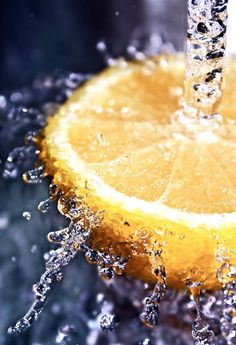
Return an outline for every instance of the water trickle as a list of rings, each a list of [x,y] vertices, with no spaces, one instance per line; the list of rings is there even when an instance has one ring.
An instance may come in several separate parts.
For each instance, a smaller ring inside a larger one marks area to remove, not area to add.
[[[213,330],[212,330],[210,326],[209,321],[203,313],[202,311],[202,307],[200,299],[201,294],[201,290],[200,289],[201,283],[197,282],[195,282],[187,281],[187,285],[189,289],[191,296],[195,303],[197,315],[196,318],[193,323],[192,328],[192,332],[193,344],[196,345],[216,345],[216,337]]]
[[[64,243],[62,247],[50,252],[50,256],[49,260],[45,263],[45,271],[41,277],[38,283],[33,286],[33,291],[35,296],[35,300],[29,310],[21,320],[17,322],[15,326],[8,329],[8,334],[17,334],[23,332],[30,327],[32,323],[36,320],[43,309],[50,293],[51,293],[54,282],[62,279],[61,271],[63,267],[67,265],[73,259],[76,254],[78,250],[78,239],[85,241],[84,235],[84,229],[77,224],[75,225],[71,223],[66,230],[70,235],[66,242]]]
[[[187,63],[185,77],[185,93],[182,105],[186,114],[195,116],[197,112],[203,115],[211,115],[215,113],[222,94],[222,84],[225,65],[226,30],[227,28],[227,8],[228,0],[188,0],[188,21],[187,56]]]
[[[162,299],[166,292],[167,288],[167,283],[166,278],[165,269],[163,265],[159,265],[155,270],[155,273],[157,278],[157,282],[152,293],[150,297],[146,297],[144,301],[144,310],[140,316],[141,319],[144,324],[149,327],[153,327],[158,325],[159,319],[159,306]]]
[[[229,258],[228,258],[226,253],[222,254],[222,248],[220,248],[221,252],[221,256],[217,255],[218,260],[221,264],[217,275],[219,280],[222,285],[223,301],[223,305],[221,321],[221,327],[222,333],[227,342],[228,345],[236,345],[236,268],[230,264]]]
[[[193,324],[192,330],[192,334],[193,340],[194,345],[216,345],[216,341],[214,333],[210,328],[209,324],[208,323],[203,317],[203,316],[199,314],[195,320]]]
[[[108,280],[113,278],[114,274],[121,274],[125,267],[127,260],[115,255],[111,255],[97,251],[92,250],[89,242],[91,232],[96,223],[93,219],[91,212],[81,209],[77,214],[77,221],[72,221],[67,228],[57,231],[48,233],[48,239],[53,242],[60,243],[62,246],[56,250],[52,250],[46,258],[45,270],[38,283],[33,286],[33,291],[35,295],[35,300],[29,310],[21,320],[17,322],[15,326],[8,329],[8,334],[15,334],[23,332],[30,327],[32,323],[36,320],[43,309],[50,293],[51,293],[54,282],[61,281],[63,277],[62,272],[62,268],[67,265],[75,256],[79,250],[84,251],[88,261],[97,264],[99,275],[104,279]],[[70,197],[67,207],[67,211],[70,212],[70,208],[73,204],[73,208],[76,209],[76,201],[72,202]],[[110,331],[115,325],[114,320],[110,322]],[[82,215],[81,212],[85,212],[82,218],[78,219],[78,214]],[[107,328],[109,328],[109,322],[107,322]],[[86,228],[84,227],[84,223],[86,223]],[[104,328],[106,324],[104,319]]]

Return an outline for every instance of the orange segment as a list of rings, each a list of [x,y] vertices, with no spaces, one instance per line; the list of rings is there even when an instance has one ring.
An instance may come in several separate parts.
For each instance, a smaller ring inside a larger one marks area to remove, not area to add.
[[[109,69],[93,79],[75,93],[51,120],[45,130],[41,155],[48,173],[52,175],[55,183],[79,196],[85,209],[89,208],[94,212],[103,211],[102,221],[92,234],[94,247],[130,257],[126,272],[147,281],[155,282],[153,271],[157,264],[157,259],[150,252],[161,248],[169,286],[176,288],[183,288],[187,279],[201,283],[205,288],[212,289],[220,287],[215,274],[219,265],[215,256],[219,243],[224,246],[232,264],[236,264],[234,249],[236,245],[236,174],[234,169],[236,161],[236,96],[233,73],[236,69],[236,62],[231,59],[226,79],[226,88],[220,108],[224,117],[222,121],[217,118],[198,121],[187,118],[177,112],[179,101],[183,92],[184,58],[177,56],[164,56],[138,63],[121,64]]]
[[[114,120],[106,120],[106,126],[104,126],[104,120],[90,117],[89,116],[85,119],[80,117],[69,130],[69,136],[71,145],[78,155],[84,160],[89,163],[108,161],[116,159],[120,156],[125,155],[138,149],[153,144],[157,139],[161,140],[164,136],[162,132],[162,127],[157,123],[151,123],[142,121],[138,122],[134,121]],[[78,134],[78,125],[81,131]],[[78,139],[80,143],[78,146]]]
[[[177,208],[187,212],[204,213],[217,213],[234,212],[236,209],[236,191],[227,174],[227,170],[220,167],[217,160],[212,156],[208,149],[208,143],[197,143],[194,141],[186,142],[180,147],[180,153],[173,169],[171,178],[169,184],[161,198],[162,203],[172,208]],[[214,152],[214,144],[212,144],[212,149]]]
[[[161,197],[167,186],[172,172],[173,166],[177,156],[179,143],[168,142],[168,140],[155,144],[153,144],[142,149],[138,150],[133,150],[133,152],[128,152],[114,160],[100,164],[96,164],[90,165],[92,171],[101,178],[106,183],[112,186],[118,191],[132,197],[134,197],[149,201],[155,201]],[[148,175],[148,181],[144,182],[146,179]],[[150,186],[147,188],[146,182]]]

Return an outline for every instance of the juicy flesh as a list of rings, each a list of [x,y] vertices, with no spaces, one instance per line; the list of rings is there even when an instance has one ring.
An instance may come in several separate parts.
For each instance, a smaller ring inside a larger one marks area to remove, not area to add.
[[[229,62],[230,70],[226,78],[226,87],[219,110],[225,120],[213,132],[208,128],[196,126],[196,130],[187,130],[185,125],[178,122],[174,114],[179,108],[179,102],[183,89],[184,64],[174,61],[143,66],[143,69],[135,69],[109,85],[101,93],[97,90],[88,97],[87,104],[76,111],[76,119],[69,128],[68,134],[69,142],[80,158],[86,163],[89,170],[102,178],[109,186],[126,195],[149,201],[158,201],[175,209],[198,213],[230,213],[236,211],[236,146],[236,125],[233,118],[236,113],[236,90],[234,90],[234,73],[236,69],[236,62]]]

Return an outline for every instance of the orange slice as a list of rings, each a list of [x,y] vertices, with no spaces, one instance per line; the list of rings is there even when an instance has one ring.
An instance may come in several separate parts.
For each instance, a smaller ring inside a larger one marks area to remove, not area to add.
[[[220,108],[224,120],[219,117],[197,120],[186,118],[178,112],[180,99],[183,92],[184,68],[185,62],[183,56],[163,56],[141,62],[126,63],[122,62],[100,74],[80,88],[49,122],[44,133],[41,156],[48,172],[62,189],[70,189],[83,200],[83,205],[96,212],[103,211],[102,222],[93,232],[93,246],[102,250],[123,255],[130,258],[125,272],[152,283],[156,280],[154,271],[159,259],[152,254],[157,250],[161,249],[169,286],[177,289],[185,286],[186,281],[199,282],[204,288],[213,289],[220,287],[215,274],[220,264],[215,258],[220,245],[231,264],[236,264],[236,126],[234,117],[236,116],[236,90],[234,86],[234,77],[236,70],[236,61],[230,60],[226,80],[226,87]]]

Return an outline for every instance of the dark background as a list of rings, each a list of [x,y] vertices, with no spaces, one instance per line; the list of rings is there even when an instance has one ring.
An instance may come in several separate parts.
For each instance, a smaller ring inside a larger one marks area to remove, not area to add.
[[[15,88],[32,80],[36,75],[50,72],[56,69],[67,70],[78,70],[82,72],[94,72],[103,67],[104,63],[101,55],[96,51],[96,43],[101,39],[105,38],[109,43],[116,36],[119,43],[114,45],[113,49],[116,54],[123,50],[123,46],[127,41],[133,28],[138,21],[142,11],[142,1],[121,0],[117,1],[107,0],[13,0],[7,1],[1,0],[0,21],[1,46],[0,63],[0,90]],[[118,25],[120,30],[116,32]],[[124,20],[125,22],[125,33],[124,30]]]
[[[84,72],[96,72],[104,66],[104,60],[96,49],[96,43],[101,39],[106,39],[112,53],[116,56],[124,53],[126,47],[138,27],[144,36],[152,32],[156,32],[161,35],[164,41],[170,41],[179,49],[183,49],[185,22],[186,1],[178,0],[170,0],[166,1],[160,0],[0,0],[0,9],[0,92],[18,87],[28,83],[39,74],[48,73],[57,69]]]

